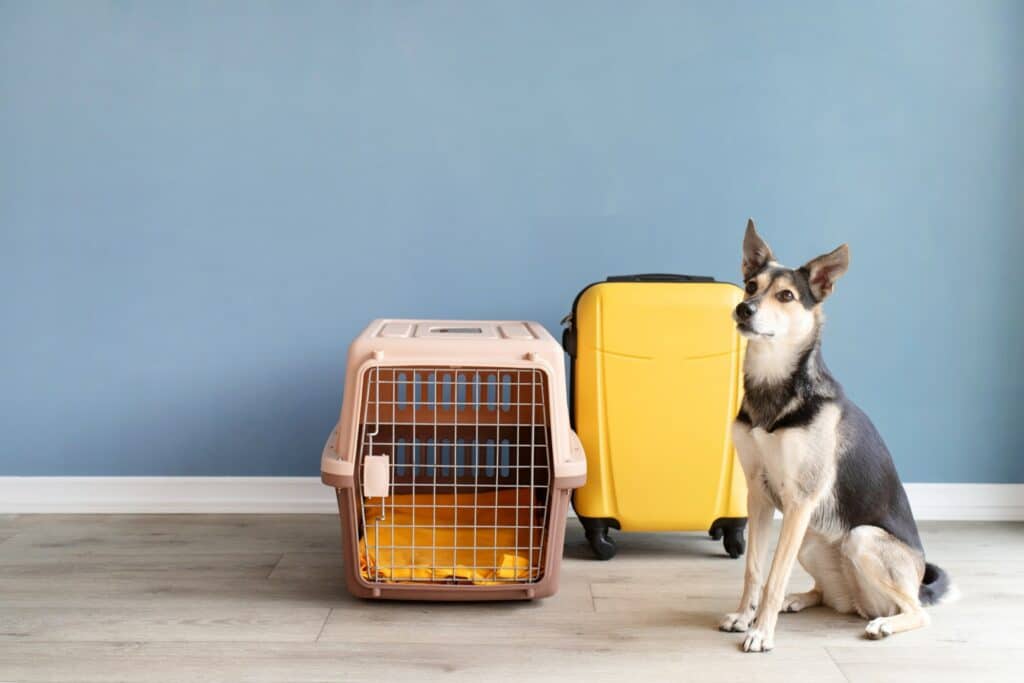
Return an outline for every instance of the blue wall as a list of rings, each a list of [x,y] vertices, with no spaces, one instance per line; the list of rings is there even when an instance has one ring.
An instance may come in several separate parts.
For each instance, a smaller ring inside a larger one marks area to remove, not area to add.
[[[1024,242],[1024,2],[822,3],[508,3],[0,2],[0,475],[312,475],[339,407],[346,343],[374,315],[536,318],[554,330],[579,287],[612,272],[681,270],[737,280],[743,222],[752,214],[782,260],[795,264],[848,240],[854,263],[831,303],[825,355],[851,394],[873,415],[908,481],[1024,481],[1021,416],[1024,327],[1017,289]]]

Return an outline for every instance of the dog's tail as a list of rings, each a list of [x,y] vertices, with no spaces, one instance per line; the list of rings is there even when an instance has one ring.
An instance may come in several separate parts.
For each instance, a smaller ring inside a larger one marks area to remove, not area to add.
[[[930,563],[926,563],[924,575],[919,590],[919,601],[924,606],[936,605],[955,601],[959,596],[959,591],[953,583],[951,577],[942,568]]]

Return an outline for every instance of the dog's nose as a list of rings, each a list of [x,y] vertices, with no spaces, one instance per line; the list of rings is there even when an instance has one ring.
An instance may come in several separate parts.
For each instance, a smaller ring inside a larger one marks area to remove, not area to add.
[[[748,320],[756,311],[756,306],[745,301],[740,303],[736,306],[735,313],[739,320]]]

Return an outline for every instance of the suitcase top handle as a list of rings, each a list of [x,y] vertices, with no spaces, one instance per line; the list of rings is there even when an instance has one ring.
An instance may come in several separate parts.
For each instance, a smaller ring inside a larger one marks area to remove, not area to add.
[[[709,276],[663,273],[644,273],[642,274],[634,274],[610,276],[606,278],[606,282],[715,282],[714,278]]]
[[[609,283],[714,283],[715,279],[710,276],[664,273],[643,273],[635,274],[608,276],[605,281]],[[561,320],[561,325],[565,327],[562,337],[562,346],[572,359],[576,358],[576,336],[573,321],[577,304],[584,292],[592,286],[600,283],[592,283],[579,292],[572,306],[572,311]],[[570,386],[574,389],[572,377],[575,375],[570,374]],[[571,411],[570,416],[570,422],[574,423],[573,415]]]

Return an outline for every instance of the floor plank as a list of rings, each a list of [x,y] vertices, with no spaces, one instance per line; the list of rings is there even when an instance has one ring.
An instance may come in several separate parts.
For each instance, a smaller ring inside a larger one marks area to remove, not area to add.
[[[207,606],[193,605],[168,605],[99,607],[54,609],[50,607],[13,607],[0,611],[0,641],[114,641],[239,641],[308,642],[315,641],[330,611],[327,607],[297,607],[269,605],[253,607],[238,604],[228,608],[217,605]]]
[[[228,554],[239,553],[338,552],[339,522],[328,515],[205,515],[20,515],[9,528],[17,533],[5,543],[4,553],[18,553],[24,557],[60,557],[69,554],[133,555],[142,552],[151,555],[207,554],[213,552]]]
[[[192,681],[278,682],[283,681],[418,681],[466,681],[519,681],[562,683],[581,680],[597,683],[619,683],[630,678],[659,681],[702,682],[714,680],[754,680],[767,683],[841,683],[846,680],[826,651],[793,649],[765,656],[753,656],[733,651],[721,653],[693,647],[667,648],[657,652],[620,652],[613,647],[550,650],[537,643],[521,646],[496,643],[487,648],[467,647],[456,641],[444,646],[377,644],[272,643],[260,644],[214,643],[197,644],[149,643],[100,644],[80,643],[0,645],[0,669],[10,678],[27,682],[131,680],[145,683]]]
[[[217,553],[172,555],[168,554],[151,555],[142,550],[131,555],[63,554],[55,553],[42,557],[32,554],[24,555],[17,549],[10,550],[6,544],[0,544],[0,576],[7,579],[22,577],[29,581],[43,579],[66,581],[90,577],[114,580],[141,577],[149,578],[164,576],[176,577],[185,575],[204,578],[266,578],[281,558],[281,554],[223,554]]]
[[[875,650],[859,648],[829,647],[828,651],[850,683],[906,683],[910,681],[926,681],[930,683],[982,683],[1020,680],[1020,663],[1024,655],[1024,649],[985,646],[973,647],[953,647],[920,643],[913,647],[888,648],[883,650]]]

